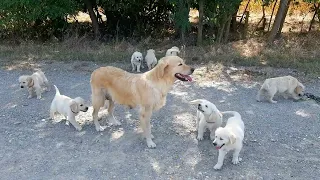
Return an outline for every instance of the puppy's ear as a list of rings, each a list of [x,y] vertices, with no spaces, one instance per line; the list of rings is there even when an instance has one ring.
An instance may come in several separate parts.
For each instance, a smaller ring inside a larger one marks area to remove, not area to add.
[[[202,101],[203,100],[197,99],[189,102],[191,103],[189,104],[200,104]]]
[[[222,119],[222,114],[219,112],[215,113],[217,112],[212,112],[209,117],[210,120],[215,120],[215,121],[219,119]]]
[[[72,101],[70,104],[70,108],[73,113],[79,113],[80,109],[79,111],[79,107],[77,103],[73,100]]]
[[[33,81],[32,77],[27,77],[27,79],[26,79],[28,83],[29,88],[30,87],[34,85],[34,79]]]
[[[300,94],[304,89],[304,86],[302,85],[298,85],[294,90],[296,94]]]
[[[164,59],[161,59],[158,63],[155,69],[157,73],[158,78],[159,77],[163,77],[164,75],[165,70],[168,66],[168,62]]]
[[[232,133],[230,133],[229,138],[230,143],[233,144],[236,142],[236,136]]]

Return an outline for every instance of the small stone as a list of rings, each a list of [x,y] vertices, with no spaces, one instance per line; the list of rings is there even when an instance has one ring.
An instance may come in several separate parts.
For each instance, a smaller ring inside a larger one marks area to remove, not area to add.
[[[14,125],[18,125],[22,123],[20,122],[14,122]]]
[[[297,149],[295,150],[298,152],[301,150]]]
[[[275,142],[277,140],[271,139],[272,142]]]

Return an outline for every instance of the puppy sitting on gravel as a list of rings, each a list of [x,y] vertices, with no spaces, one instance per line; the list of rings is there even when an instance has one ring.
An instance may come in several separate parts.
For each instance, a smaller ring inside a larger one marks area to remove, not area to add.
[[[137,70],[137,72],[140,72],[140,67],[144,68],[143,63],[143,57],[142,53],[141,53],[137,51],[133,53],[131,58],[132,70],[133,71]]]
[[[157,63],[157,59],[155,55],[155,50],[151,49],[150,49],[146,51],[148,52],[147,53],[145,57],[145,60],[147,64],[149,70],[151,70]]]
[[[173,47],[167,50],[166,55],[167,56],[178,56],[178,55],[180,52],[179,48],[175,46],[173,46]]]
[[[214,136],[216,128],[220,127],[222,123],[222,115],[215,105],[212,103],[206,100],[202,99],[198,99],[190,102],[192,104],[197,104],[197,118],[196,125],[198,133],[197,139],[200,140],[198,141],[203,140],[203,135],[206,129],[210,129],[210,139],[213,140],[215,136]]]
[[[280,93],[286,99],[287,99],[289,94],[293,99],[297,100],[301,98],[304,94],[305,86],[301,83],[295,78],[291,76],[284,76],[282,77],[270,78],[265,80],[256,97],[256,101],[261,101],[261,96],[265,96],[270,103],[277,103],[277,101],[274,101],[273,98],[276,93]]]
[[[29,93],[29,94],[28,98],[32,98],[35,92],[37,96],[37,99],[41,99],[42,91],[44,90],[41,88],[45,87],[46,91],[50,91],[50,86],[48,81],[46,77],[42,71],[40,70],[37,71],[31,75],[23,75],[19,77],[19,83],[21,88],[27,88]]]
[[[215,170],[221,169],[225,156],[229,151],[234,150],[232,161],[233,164],[237,164],[242,160],[239,156],[239,154],[241,150],[243,145],[244,133],[244,124],[239,113],[235,111],[224,111],[226,112],[221,112],[223,115],[228,114],[233,114],[233,117],[230,117],[227,122],[225,127],[219,127],[215,132],[215,138],[213,142],[213,145],[219,150],[218,161],[217,163],[214,167]]]
[[[56,112],[66,117],[66,124],[69,125],[69,121],[79,132],[82,128],[79,123],[75,120],[75,116],[81,111],[86,112],[89,108],[85,105],[85,101],[80,97],[76,97],[75,99],[71,99],[70,97],[63,95],[61,95],[58,88],[54,85],[56,92],[55,96],[51,104],[50,111],[50,118],[54,120],[54,116]]]

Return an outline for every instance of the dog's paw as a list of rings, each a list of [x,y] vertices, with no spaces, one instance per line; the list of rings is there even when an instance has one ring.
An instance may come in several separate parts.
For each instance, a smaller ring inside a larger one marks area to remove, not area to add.
[[[100,126],[97,128],[96,126],[96,131],[103,131],[108,127],[106,126]]]
[[[33,97],[30,95],[29,94],[28,99],[31,99]]]
[[[66,120],[65,124],[69,126],[69,124],[70,124],[68,120]]]
[[[243,159],[241,158],[233,158],[232,161],[232,163],[236,165],[237,164]]]
[[[80,125],[79,127],[74,127],[77,129],[75,130],[81,131],[82,129],[82,127]]]
[[[147,144],[148,148],[156,148],[156,144],[150,139],[147,139]]]
[[[277,103],[277,101],[271,100],[268,102],[275,104]]]
[[[42,97],[41,96],[37,96],[37,99],[41,99]]]
[[[222,164],[216,164],[214,167],[215,170],[220,170],[222,166]]]
[[[204,139],[203,136],[197,136],[197,140],[201,141],[202,140]]]

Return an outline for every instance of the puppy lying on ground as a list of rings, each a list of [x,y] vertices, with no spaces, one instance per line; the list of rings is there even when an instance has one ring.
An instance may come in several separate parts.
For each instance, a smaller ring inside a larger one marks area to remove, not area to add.
[[[71,99],[70,97],[63,95],[61,95],[58,88],[54,85],[56,92],[55,96],[51,104],[50,111],[50,118],[54,120],[54,116],[56,112],[62,115],[66,118],[66,124],[69,125],[69,121],[79,132],[82,128],[79,123],[75,120],[76,115],[81,111],[85,112],[89,109],[88,108],[85,104],[85,100],[80,97],[76,97],[75,99]]]
[[[31,75],[23,75],[19,77],[19,83],[21,88],[27,88],[29,93],[29,94],[28,98],[32,98],[35,92],[37,96],[37,99],[41,99],[42,92],[44,86],[46,91],[50,91],[50,85],[46,77],[42,71],[40,70],[37,71]]]
[[[284,76],[282,77],[270,78],[265,80],[262,86],[258,92],[256,99],[257,101],[261,101],[261,96],[265,96],[270,103],[277,103],[277,101],[274,101],[273,98],[276,93],[280,93],[286,100],[290,95],[293,99],[297,100],[304,95],[305,86],[301,83],[295,78],[291,76]]]
[[[215,138],[213,142],[213,144],[219,151],[218,161],[216,165],[214,167],[215,170],[221,169],[225,156],[230,150],[234,150],[232,161],[233,164],[238,164],[241,160],[242,159],[238,156],[241,150],[243,145],[244,133],[244,124],[239,113],[235,111],[224,111],[226,112],[221,112],[223,115],[228,114],[233,114],[233,117],[230,117],[227,122],[225,127],[219,127],[215,132]]]
[[[145,60],[147,64],[149,70],[151,70],[157,63],[157,59],[155,55],[155,50],[151,49],[150,49],[146,51],[148,52],[147,53],[145,57]]]
[[[216,129],[221,126],[222,122],[222,115],[215,105],[212,103],[206,100],[202,99],[198,99],[190,102],[192,104],[197,104],[197,118],[196,125],[198,133],[197,139],[199,140],[203,140],[203,135],[207,127],[210,131],[210,138],[212,141],[215,137],[214,134]]]
[[[140,65],[143,69],[144,68],[143,63],[143,57],[142,53],[141,53],[137,51],[133,53],[131,58],[132,70],[133,71],[137,70],[135,71],[140,72]]]
[[[177,56],[168,56],[170,57],[165,57],[159,60],[158,64],[151,70],[141,74],[133,74],[112,66],[102,67],[95,70],[91,75],[91,81],[90,79],[92,94],[93,113],[92,114],[94,123],[97,131],[102,131],[107,127],[99,125],[98,118],[98,113],[100,108],[104,106],[106,98],[109,101],[108,112],[110,123],[116,125],[121,125],[120,121],[116,120],[113,115],[114,104],[115,102],[127,106],[131,108],[140,107],[140,122],[148,147],[153,148],[157,146],[152,140],[153,136],[151,133],[150,119],[154,110],[158,110],[165,105],[167,94],[176,80],[185,81],[192,81],[192,79],[189,75],[193,73],[194,69],[184,63],[183,59]]]
[[[167,50],[166,55],[167,56],[178,56],[178,55],[180,52],[179,48],[175,46],[173,46],[173,47]]]

